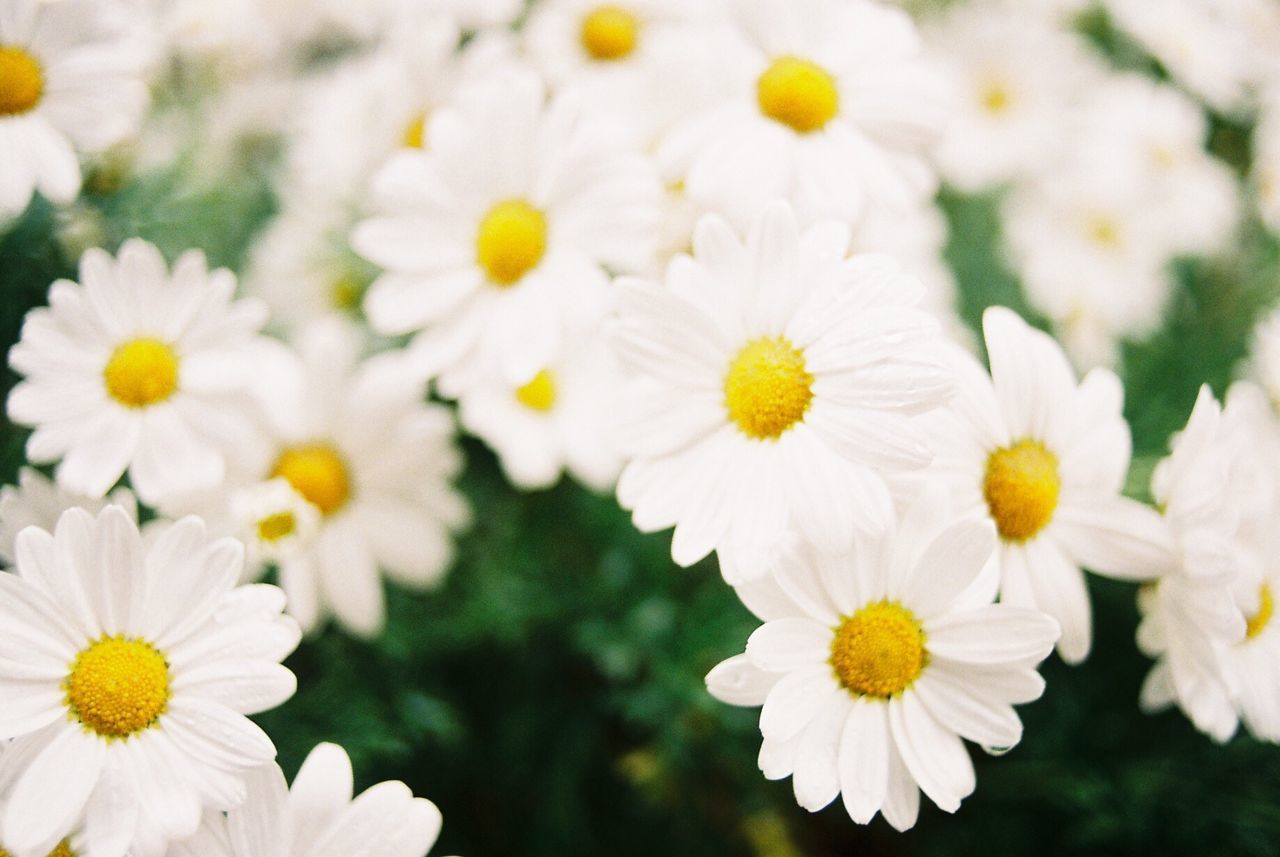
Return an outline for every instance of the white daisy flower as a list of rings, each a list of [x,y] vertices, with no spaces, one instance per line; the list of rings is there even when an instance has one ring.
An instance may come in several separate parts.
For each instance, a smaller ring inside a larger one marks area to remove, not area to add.
[[[46,853],[83,822],[87,857],[157,854],[165,842],[194,834],[204,809],[229,809],[245,799],[245,774],[275,758],[271,740],[245,716],[278,706],[295,692],[295,676],[280,664],[300,640],[297,623],[281,614],[285,596],[274,586],[238,587],[244,549],[232,539],[210,540],[199,518],[181,519],[146,548],[134,522],[121,507],[110,506],[94,517],[80,508],[64,512],[53,534],[32,526],[18,535],[16,574],[0,575],[0,693],[7,701],[0,719],[0,738],[14,740],[0,760],[0,780],[8,800],[3,817],[4,846],[18,854]]]
[[[607,127],[582,119],[574,99],[558,98],[547,104],[542,84],[531,74],[513,73],[468,90],[455,107],[437,112],[428,125],[429,150],[398,154],[375,178],[374,198],[380,215],[358,225],[352,240],[357,251],[387,271],[372,286],[363,306],[374,330],[389,336],[419,331],[410,350],[420,373],[439,374],[442,393],[452,397],[465,388],[464,375],[494,366],[511,382],[526,383],[555,357],[566,323],[595,316],[608,299],[606,271],[635,272],[646,270],[655,250],[661,189],[654,170],[645,158],[620,146]]]
[[[246,392],[266,308],[256,300],[233,300],[235,277],[227,270],[208,271],[202,252],[184,253],[170,273],[157,247],[140,240],[126,241],[116,260],[102,250],[87,251],[80,263],[80,284],[60,280],[49,289],[50,306],[28,312],[20,341],[9,353],[10,365],[24,377],[8,398],[8,415],[16,423],[35,427],[26,447],[32,463],[58,462],[57,480],[66,490],[102,498],[127,470],[132,487],[143,501],[152,505],[164,496],[216,484],[224,476],[224,451],[254,442],[254,411]]]
[[[990,1],[959,4],[924,29],[925,40],[941,62],[953,87],[955,110],[934,153],[944,178],[962,190],[974,191],[1041,171],[1063,147],[1062,130],[1077,103],[1105,73],[1079,36],[1069,32],[1024,2]]]
[[[321,524],[322,512],[283,477],[276,477],[236,492],[230,497],[231,515],[240,525],[239,537],[247,549],[247,564],[250,569],[255,569],[267,563],[282,562],[304,550],[318,532]]]
[[[945,505],[926,501],[913,506],[898,525],[881,533],[861,535],[853,553],[827,556],[804,551],[789,557],[774,576],[738,589],[744,601],[764,624],[750,636],[744,653],[721,663],[707,677],[708,690],[718,699],[735,705],[762,706],[760,768],[769,780],[792,776],[797,803],[812,812],[823,808],[840,794],[852,820],[867,824],[877,812],[900,831],[915,825],[921,791],[946,812],[954,812],[975,787],[974,770],[962,738],[990,748],[1010,748],[1019,742],[1023,728],[1012,706],[1039,698],[1045,686],[1035,666],[1050,653],[1059,631],[1054,620],[1037,611],[1001,604],[973,603],[964,597],[991,554],[996,539],[990,524],[975,516],[949,517]]]
[[[625,446],[634,456],[621,475],[617,497],[642,532],[676,527],[671,552],[677,564],[690,565],[717,548],[723,571],[730,581],[764,574],[771,552],[792,525],[820,545],[842,548],[852,539],[854,526],[885,520],[890,504],[880,473],[927,465],[931,452],[913,416],[942,404],[951,392],[951,378],[934,351],[940,340],[937,323],[916,306],[922,289],[885,256],[846,257],[850,233],[842,223],[823,222],[801,233],[790,207],[779,202],[759,217],[744,243],[721,218],[710,214],[701,221],[694,238],[694,257],[678,256],[668,269],[665,284],[622,279],[614,337],[618,353],[642,376],[631,394]]]
[[[69,203],[80,193],[81,175],[77,152],[98,153],[136,132],[149,97],[135,43],[129,36],[130,20],[115,5],[94,0],[68,0],[48,4],[30,0],[3,0],[0,4],[0,164],[0,216],[22,212],[36,190],[55,203]]]
[[[23,467],[19,472],[17,486],[7,485],[0,489],[0,562],[12,566],[15,556],[14,547],[18,533],[30,525],[51,531],[62,513],[71,507],[80,507],[95,514],[109,504],[121,506],[133,519],[137,520],[137,502],[132,492],[121,487],[104,498],[94,498],[64,490],[35,468]]]
[[[1121,495],[1131,456],[1130,430],[1122,415],[1123,391],[1119,379],[1107,369],[1093,370],[1079,385],[1060,347],[1047,335],[1033,329],[1007,308],[993,307],[984,314],[984,334],[991,365],[990,376],[967,353],[955,352],[960,390],[948,409],[930,416],[937,458],[927,476],[948,485],[957,512],[982,514],[992,521],[1000,537],[1001,601],[1039,609],[1057,619],[1063,629],[1058,652],[1069,664],[1086,658],[1091,644],[1091,613],[1083,567],[1122,580],[1150,580],[1173,563],[1169,533],[1156,511]]]
[[[246,447],[231,463],[227,480],[215,490],[174,499],[163,506],[169,514],[197,512],[217,531],[242,537],[247,527],[274,536],[275,551],[260,543],[254,552],[256,559],[277,561],[290,612],[306,631],[314,631],[329,614],[351,633],[371,638],[380,632],[385,618],[380,568],[395,582],[420,589],[438,582],[453,556],[452,533],[469,522],[469,509],[450,483],[463,464],[453,441],[454,425],[447,409],[424,403],[424,386],[405,370],[399,353],[360,360],[361,338],[355,330],[335,322],[313,325],[299,335],[296,354],[286,352],[262,367],[262,392],[271,432],[262,447]],[[320,523],[310,536],[311,515],[280,494],[259,507],[239,492],[273,479],[283,479],[314,509]]]
[[[723,58],[726,88],[715,102],[692,111],[687,120],[675,126],[658,149],[665,171],[685,178],[690,195],[719,207],[757,211],[777,197],[790,198],[803,215],[856,219],[870,204],[903,207],[931,195],[937,180],[922,156],[940,129],[943,117],[942,82],[920,59],[920,41],[909,17],[900,10],[861,0],[734,0],[729,5],[739,33],[735,44],[718,50]]]
[[[484,440],[497,453],[504,472],[515,486],[531,491],[552,486],[566,469],[577,480],[596,491],[611,491],[623,464],[613,433],[616,401],[624,376],[616,358],[600,334],[583,330],[573,334],[573,339],[551,363],[523,385],[513,385],[498,377],[471,385],[459,400],[459,419],[464,428]]]
[[[1174,439],[1172,454],[1161,462],[1153,475],[1152,494],[1162,509],[1175,538],[1178,559],[1170,571],[1140,592],[1139,605],[1144,615],[1137,636],[1139,649],[1157,660],[1142,687],[1141,700],[1144,710],[1157,711],[1177,703],[1199,730],[1223,742],[1234,733],[1238,721],[1229,686],[1218,657],[1222,648],[1246,641],[1247,622],[1233,591],[1240,581],[1241,557],[1235,538],[1239,523],[1238,509],[1232,501],[1231,450],[1223,432],[1221,407],[1206,386],[1201,392],[1185,429]],[[1255,604],[1255,617],[1262,606]]]
[[[209,814],[197,835],[171,846],[165,857],[348,857],[354,852],[390,857],[425,857],[438,836],[443,819],[434,803],[414,796],[402,782],[389,781],[376,784],[353,799],[353,773],[349,758],[341,746],[320,743],[308,756],[290,788],[276,764],[266,765],[249,776],[248,795],[243,805],[224,815]]]

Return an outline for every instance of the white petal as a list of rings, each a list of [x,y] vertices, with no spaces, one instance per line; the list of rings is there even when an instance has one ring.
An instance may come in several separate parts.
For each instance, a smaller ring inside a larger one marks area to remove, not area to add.
[[[864,699],[855,702],[850,710],[841,739],[839,754],[840,786],[844,805],[852,820],[861,824],[868,824],[885,802],[888,787],[889,771],[890,739],[887,718],[887,705],[881,702]]]

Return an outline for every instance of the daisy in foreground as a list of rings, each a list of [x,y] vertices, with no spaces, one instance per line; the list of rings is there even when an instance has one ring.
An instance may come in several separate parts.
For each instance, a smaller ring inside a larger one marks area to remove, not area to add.
[[[280,768],[273,763],[261,768],[248,777],[248,795],[243,806],[224,815],[210,812],[196,836],[171,846],[166,857],[349,857],[354,853],[391,857],[425,857],[441,830],[441,814],[433,802],[415,797],[403,783],[392,781],[378,783],[353,799],[353,773],[347,752],[335,744],[320,744],[310,753],[289,789]]]
[[[975,787],[974,769],[962,739],[1001,749],[1018,744],[1023,728],[1012,706],[1039,698],[1045,686],[1035,667],[1049,654],[1058,635],[1057,623],[1039,611],[985,602],[970,592],[996,543],[992,526],[975,515],[955,520],[939,497],[927,494],[884,533],[861,535],[852,553],[821,555],[806,548],[788,554],[773,576],[740,588],[738,593],[764,624],[750,636],[744,653],[723,662],[706,677],[710,693],[727,704],[762,707],[760,768],[769,780],[792,776],[797,802],[812,813],[826,806],[840,794],[852,820],[867,824],[878,811],[899,831],[912,827],[917,819],[920,790],[946,812],[954,812]]]
[[[100,152],[135,132],[148,101],[148,90],[142,79],[137,44],[128,37],[128,24],[119,5],[95,0],[63,0],[54,4],[33,0],[0,0],[0,151],[4,155],[0,173],[0,218],[24,210],[36,189],[55,203],[69,203],[80,193],[81,173],[77,152]]]
[[[703,218],[696,229],[693,257],[678,256],[668,268],[666,283],[621,279],[614,337],[619,356],[642,375],[633,391],[623,444],[633,457],[620,478],[617,498],[643,533],[675,527],[671,554],[678,564],[689,565],[718,549],[723,573],[730,582],[762,575],[792,525],[823,547],[847,549],[856,524],[872,525],[888,519],[890,503],[881,472],[926,466],[931,453],[913,416],[942,404],[951,391],[951,376],[934,353],[940,337],[937,321],[915,307],[923,289],[884,256],[847,257],[850,235],[845,225],[828,221],[801,232],[790,206],[778,202],[757,219],[744,243],[718,215]]]
[[[1131,455],[1130,431],[1122,416],[1123,392],[1118,378],[1107,369],[1094,370],[1078,385],[1061,347],[1006,308],[994,307],[985,312],[983,328],[991,366],[990,376],[969,356],[956,351],[959,391],[947,409],[930,416],[937,457],[929,474],[949,486],[957,512],[985,514],[994,524],[1000,537],[1001,600],[1011,604],[1037,608],[1056,618],[1063,629],[1058,651],[1065,661],[1076,664],[1086,657],[1091,645],[1091,611],[1082,566],[1118,579],[1138,581],[1150,580],[1174,564],[1171,536],[1157,512],[1121,495]]]
[[[149,505],[172,493],[212,486],[224,477],[226,451],[252,443],[254,411],[247,392],[259,332],[266,319],[266,307],[256,300],[233,300],[236,278],[227,270],[209,271],[202,252],[184,253],[170,273],[158,248],[142,240],[125,242],[116,260],[100,249],[87,250],[80,262],[80,284],[58,280],[49,290],[49,308],[31,310],[24,323],[21,340],[9,353],[10,366],[24,377],[8,397],[8,415],[15,423],[35,427],[25,449],[32,464],[58,461],[57,480],[66,490],[102,498],[127,470],[137,496]]]
[[[205,809],[228,810],[244,800],[246,773],[273,760],[276,750],[268,737],[245,716],[276,707],[295,693],[295,677],[280,663],[299,643],[300,629],[282,612],[284,593],[272,586],[237,587],[244,551],[234,539],[211,540],[197,518],[179,520],[145,548],[135,523],[122,508],[111,506],[95,517],[78,508],[63,513],[53,534],[35,527],[23,530],[17,541],[17,574],[0,574],[0,699],[0,739],[14,739],[0,760],[0,782],[8,784],[3,821],[4,847],[16,854],[46,854],[82,823],[89,857],[147,857],[160,854],[168,841],[193,835]]]

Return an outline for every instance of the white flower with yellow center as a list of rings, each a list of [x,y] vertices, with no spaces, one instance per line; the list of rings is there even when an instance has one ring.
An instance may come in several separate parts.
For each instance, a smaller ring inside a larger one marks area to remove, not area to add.
[[[0,760],[0,780],[9,784],[3,822],[4,846],[16,854],[46,853],[83,822],[88,857],[121,857],[126,853],[156,853],[155,845],[194,834],[205,809],[227,810],[245,799],[245,774],[275,758],[271,740],[245,716],[275,707],[294,694],[296,679],[280,662],[296,647],[300,633],[296,622],[282,615],[284,595],[274,586],[236,587],[242,571],[243,547],[233,539],[211,540],[199,518],[183,518],[146,546],[128,513],[113,505],[95,517],[79,508],[64,512],[53,534],[32,526],[18,535],[16,574],[0,574],[0,694],[7,701],[0,715],[0,739],[14,739]]]
[[[315,324],[299,334],[296,354],[284,349],[262,365],[262,393],[271,431],[262,448],[248,448],[232,462],[228,479],[215,490],[175,499],[164,507],[171,515],[193,511],[208,519],[213,530],[240,537],[257,535],[253,558],[277,563],[289,610],[307,632],[315,630],[326,616],[333,615],[348,632],[374,637],[384,625],[384,600],[380,569],[395,582],[418,589],[437,583],[453,557],[452,533],[469,522],[469,509],[450,483],[462,467],[461,456],[453,443],[454,425],[447,409],[425,403],[423,384],[407,371],[399,353],[360,359],[361,338],[356,330],[335,322]],[[299,507],[292,496],[261,485],[266,480],[282,480],[312,508]]]
[[[1050,652],[1059,632],[1054,620],[1035,610],[973,601],[966,595],[990,557],[996,538],[989,523],[973,516],[957,519],[947,514],[946,505],[927,495],[884,532],[861,534],[855,551],[833,556],[803,551],[789,556],[772,577],[738,588],[740,596],[764,624],[748,639],[745,653],[724,661],[707,676],[707,686],[714,697],[734,705],[761,706],[761,770],[769,780],[792,776],[797,802],[812,813],[841,795],[852,820],[867,824],[877,812],[901,831],[915,825],[921,790],[944,811],[954,812],[975,787],[974,770],[962,738],[990,748],[1008,749],[1019,742],[1023,728],[1012,706],[1039,698],[1045,685],[1035,668]]]
[[[1233,452],[1224,427],[1222,409],[1208,387],[1203,387],[1185,429],[1174,439],[1171,455],[1160,462],[1152,478],[1152,492],[1176,538],[1177,560],[1168,572],[1140,592],[1138,603],[1144,615],[1136,636],[1140,650],[1157,660],[1142,687],[1141,703],[1145,710],[1158,711],[1176,703],[1199,729],[1219,741],[1226,741],[1235,731],[1239,719],[1232,701],[1233,689],[1218,657],[1223,648],[1246,642],[1251,617],[1261,628],[1263,607],[1260,590],[1252,600],[1246,591],[1243,605],[1236,601],[1241,585],[1250,582],[1242,576],[1242,555],[1236,538],[1240,520],[1231,473]],[[1251,611],[1247,618],[1241,606]]]
[[[1031,328],[1011,311],[996,306],[984,314],[985,342],[991,365],[990,376],[968,354],[956,353],[960,390],[948,409],[931,416],[936,457],[928,476],[948,485],[957,511],[983,514],[993,522],[1000,537],[1001,601],[1039,609],[1056,618],[1063,628],[1058,653],[1071,664],[1086,658],[1091,644],[1091,610],[1082,567],[1123,580],[1149,580],[1173,564],[1170,536],[1156,511],[1121,495],[1131,455],[1129,427],[1122,417],[1123,392],[1118,378],[1107,369],[1094,370],[1079,385],[1060,347],[1047,335]]]
[[[69,203],[80,193],[81,175],[77,152],[98,153],[135,132],[149,98],[136,48],[129,38],[129,20],[116,5],[95,0],[67,0],[49,5],[32,0],[3,0],[0,4],[0,166],[0,217],[21,212],[37,190],[55,203]]]
[[[375,179],[374,198],[379,215],[358,225],[353,237],[355,250],[387,271],[372,286],[363,306],[373,328],[384,335],[418,332],[410,351],[420,373],[442,373],[441,390],[452,397],[464,388],[459,377],[492,367],[510,381],[526,383],[555,357],[566,323],[595,314],[609,299],[607,272],[645,271],[655,250],[660,193],[656,172],[644,157],[621,146],[607,127],[582,118],[573,99],[559,98],[548,103],[541,82],[530,74],[512,72],[468,89],[454,107],[438,112],[428,125],[429,149],[398,154]]]
[[[954,90],[955,111],[935,152],[942,176],[960,189],[973,191],[1042,171],[1062,149],[1063,128],[1072,121],[1071,111],[1105,73],[1100,61],[1092,57],[1084,41],[1019,0],[985,0],[955,6],[923,29],[924,39],[943,64]]]
[[[565,470],[584,485],[598,491],[612,490],[623,463],[613,430],[619,393],[625,377],[617,359],[597,331],[581,330],[558,356],[529,381],[519,386],[491,377],[472,384],[459,400],[459,418],[463,427],[489,444],[497,453],[504,472],[515,486],[530,490],[552,487]]]
[[[153,504],[167,495],[214,485],[224,476],[226,451],[253,442],[255,414],[247,390],[266,307],[254,300],[233,300],[236,278],[227,270],[208,271],[203,254],[193,251],[181,256],[171,274],[157,248],[139,239],[123,245],[117,260],[99,249],[86,252],[80,263],[80,284],[60,280],[49,289],[50,306],[28,312],[20,341],[9,353],[10,365],[24,377],[8,397],[8,416],[16,423],[35,427],[25,450],[32,463],[58,462],[57,480],[66,490],[102,498],[127,470],[132,487],[144,502]]]
[[[290,789],[277,765],[268,765],[250,775],[245,805],[224,815],[209,814],[197,835],[173,845],[164,857],[348,857],[357,852],[384,857],[425,857],[442,828],[442,815],[431,801],[414,797],[408,787],[397,781],[380,782],[353,798],[353,771],[348,755],[339,745],[321,743],[307,756]]]
[[[696,228],[693,257],[678,256],[669,267],[665,283],[620,280],[615,342],[619,355],[642,376],[629,393],[625,448],[632,456],[619,481],[618,499],[645,533],[675,527],[671,555],[685,566],[718,549],[723,573],[732,581],[765,573],[771,552],[792,526],[821,545],[840,549],[851,541],[854,527],[885,520],[890,505],[881,472],[923,467],[931,454],[915,415],[944,403],[951,390],[951,377],[934,352],[941,339],[936,321],[915,307],[922,289],[885,256],[848,257],[849,230],[841,224],[827,221],[801,232],[790,207],[778,203],[758,218],[744,243],[720,217],[707,215]]]
[[[36,469],[24,466],[20,471],[17,486],[7,485],[0,489],[0,562],[11,567],[15,556],[14,550],[17,534],[29,525],[52,531],[62,513],[71,507],[80,507],[95,514],[108,505],[113,504],[122,507],[132,518],[137,519],[137,502],[132,492],[125,488],[118,489],[105,498],[92,498],[64,490]]]
[[[708,104],[700,104],[665,137],[658,151],[665,173],[683,177],[692,197],[731,210],[758,210],[777,197],[788,198],[804,216],[828,216],[852,221],[869,205],[904,207],[931,195],[937,180],[923,158],[944,120],[942,83],[921,60],[919,37],[906,13],[865,0],[731,0],[730,7],[738,33],[734,45],[722,49],[725,83],[722,95]]]

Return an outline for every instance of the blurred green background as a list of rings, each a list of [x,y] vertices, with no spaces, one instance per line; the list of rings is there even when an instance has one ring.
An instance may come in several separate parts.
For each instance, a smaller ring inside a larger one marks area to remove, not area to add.
[[[978,789],[953,818],[925,803],[916,830],[899,835],[878,819],[867,828],[852,824],[838,804],[813,817],[795,806],[789,782],[767,783],[756,769],[758,711],[721,705],[704,693],[703,676],[718,661],[739,651],[756,624],[709,562],[681,571],[668,558],[668,535],[640,536],[613,500],[566,483],[546,492],[522,496],[505,483],[491,454],[469,439],[463,487],[477,514],[443,589],[425,596],[391,591],[388,630],[376,645],[357,643],[332,630],[305,642],[289,663],[300,679],[297,697],[259,720],[279,746],[281,764],[291,776],[315,742],[340,742],[352,755],[359,787],[398,778],[442,807],[446,827],[434,855],[758,855],[762,857],[834,857],[838,855],[1067,854],[1264,855],[1280,853],[1280,751],[1242,736],[1222,747],[1197,734],[1179,713],[1143,716],[1135,701],[1149,663],[1134,649],[1134,587],[1091,578],[1096,618],[1095,652],[1083,666],[1069,670],[1054,658],[1046,664],[1047,694],[1021,711],[1027,727],[1023,744],[999,759],[975,749]],[[1157,335],[1125,346],[1123,367],[1136,454],[1130,493],[1143,498],[1150,469],[1185,420],[1201,382],[1223,394],[1246,350],[1251,325],[1280,295],[1280,244],[1251,219],[1229,257],[1176,263],[1179,286]],[[248,167],[221,181],[197,181],[194,162],[121,185],[112,174],[94,176],[74,218],[108,250],[135,234],[158,244],[172,258],[191,245],[204,248],[214,264],[241,269],[249,242],[275,209],[269,186],[275,153],[267,147],[248,153]],[[14,343],[27,308],[42,304],[53,279],[74,275],[67,216],[38,201],[0,240],[0,343]],[[945,190],[940,200],[953,228],[947,255],[960,282],[960,315],[972,326],[990,303],[1008,304],[1032,317],[998,249],[998,197],[965,197]],[[1243,173],[1248,167],[1248,130],[1217,119],[1211,147]],[[11,483],[21,463],[25,432],[6,423],[0,439],[0,477]],[[1151,65],[1095,20],[1090,31],[1123,66]]]

